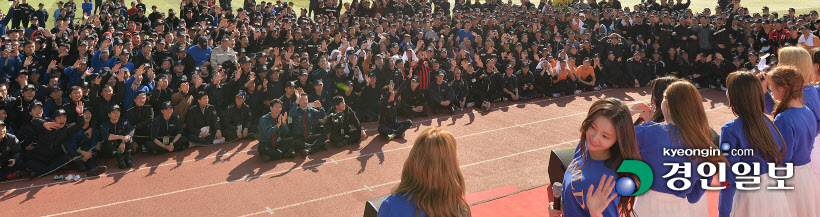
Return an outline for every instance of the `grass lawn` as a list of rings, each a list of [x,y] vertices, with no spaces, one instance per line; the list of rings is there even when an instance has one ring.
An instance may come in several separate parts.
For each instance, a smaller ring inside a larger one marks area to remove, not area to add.
[[[797,10],[797,14],[806,13],[812,10],[820,10],[820,5],[814,4],[806,4],[814,0],[779,0],[775,1],[767,0],[742,0],[741,5],[749,8],[751,13],[760,12],[763,6],[768,6],[772,12],[778,12],[780,15],[787,14],[788,8],[793,7]],[[179,13],[179,0],[172,1],[152,0],[144,0],[143,3],[150,9],[152,5],[157,5],[160,12],[166,12],[170,8],[174,8],[177,13]],[[56,3],[61,0],[50,0],[38,1],[32,0],[28,2],[36,8],[39,2],[43,2],[50,15],[47,27],[51,28],[53,25],[53,13],[56,7]],[[717,4],[717,0],[692,0],[690,8],[696,12],[700,12],[707,7],[713,9]],[[310,0],[294,0],[295,8],[307,8]],[[623,6],[630,6],[640,3],[642,0],[621,0]],[[243,6],[243,0],[232,0],[234,9]],[[77,19],[81,19],[82,15],[81,13],[82,9],[78,9],[76,14]],[[9,1],[7,6],[0,6],[5,13],[12,1]],[[82,4],[82,0],[74,0],[78,7]],[[130,1],[127,0],[126,2],[130,8]],[[352,0],[344,0],[344,2],[352,2]],[[514,0],[513,2],[517,3],[521,0]],[[256,0],[258,4],[263,0]],[[534,2],[539,2],[539,0],[530,0]],[[456,0],[450,0],[452,3]],[[67,2],[67,0],[62,1]]]

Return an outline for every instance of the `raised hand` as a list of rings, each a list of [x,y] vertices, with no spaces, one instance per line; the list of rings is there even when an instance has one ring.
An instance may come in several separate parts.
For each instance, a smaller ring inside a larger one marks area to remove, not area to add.
[[[612,192],[615,185],[614,176],[609,176],[605,175],[601,177],[601,178],[597,187],[591,184],[586,193],[586,204],[591,216],[600,216],[609,204],[617,196]],[[593,193],[593,189],[595,190]]]

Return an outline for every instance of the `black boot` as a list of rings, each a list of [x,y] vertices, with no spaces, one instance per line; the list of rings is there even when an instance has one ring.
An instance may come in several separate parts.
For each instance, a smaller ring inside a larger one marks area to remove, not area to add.
[[[127,153],[124,153],[124,160],[127,168],[128,167],[133,167],[133,163],[131,159],[131,154],[133,153],[129,152],[125,152]]]
[[[119,169],[125,169],[127,165],[123,158],[122,154],[114,154],[115,160],[117,161]]]
[[[81,159],[78,159],[74,161],[75,166],[77,171],[79,172],[83,172],[87,170],[87,169],[84,163]]]
[[[95,168],[87,171],[87,176],[91,177],[92,176],[97,176],[103,173],[107,170],[107,167],[105,166],[99,166]]]

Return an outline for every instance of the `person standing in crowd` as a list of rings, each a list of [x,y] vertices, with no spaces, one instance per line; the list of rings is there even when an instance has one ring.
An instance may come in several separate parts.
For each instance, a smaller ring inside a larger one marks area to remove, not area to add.
[[[401,180],[388,197],[382,202],[378,212],[378,217],[419,215],[426,216],[454,216],[471,217],[470,208],[464,197],[466,191],[465,180],[458,163],[455,137],[450,132],[437,128],[430,128],[421,132],[416,139],[404,164],[402,171]],[[420,174],[416,171],[428,171]],[[437,186],[431,186],[434,182]]]
[[[187,139],[183,134],[183,126],[180,116],[174,113],[174,108],[170,101],[166,101],[161,104],[161,115],[154,117],[151,126],[151,140],[145,143],[144,146],[153,154],[171,152],[183,150],[191,146]]]
[[[817,214],[818,204],[820,204],[820,194],[815,186],[819,186],[817,178],[808,165],[811,161],[810,155],[816,134],[817,122],[813,111],[807,106],[803,106],[803,87],[804,81],[797,68],[790,66],[779,66],[769,73],[766,79],[773,99],[777,101],[774,107],[774,123],[783,136],[785,152],[783,163],[792,163],[794,167],[794,175],[790,183],[796,189],[802,189],[798,191],[786,191],[785,195],[791,216],[808,216]]]

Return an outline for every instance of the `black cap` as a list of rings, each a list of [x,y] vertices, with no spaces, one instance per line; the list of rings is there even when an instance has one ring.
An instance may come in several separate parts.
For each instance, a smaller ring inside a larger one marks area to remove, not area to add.
[[[287,81],[285,86],[288,87],[293,87],[297,86],[295,84],[295,82],[291,81],[288,82]]]
[[[247,93],[243,90],[239,90],[236,96],[237,97],[247,98]]]
[[[136,92],[135,96],[143,95],[147,95],[147,94],[144,90],[140,90]]]
[[[180,80],[180,83],[190,82],[189,81],[186,75],[182,75],[180,78],[179,82]]]
[[[415,82],[419,82],[419,77],[415,75],[411,78],[411,81]]]
[[[353,85],[353,81],[349,80],[347,80],[346,82],[345,80],[345,85],[348,86],[352,86]]]
[[[114,111],[115,110],[121,110],[120,106],[117,104],[113,104],[115,105],[111,105],[109,108],[108,113],[110,113]]]
[[[445,75],[445,71],[443,70],[438,70],[437,76],[444,76]]]
[[[174,108],[173,107],[170,101],[165,101],[167,102],[163,102],[161,106],[161,110],[165,110],[170,108]]]
[[[314,86],[321,85],[323,85],[323,81],[321,79],[317,79],[314,83]]]
[[[44,106],[43,103],[38,100],[34,100],[32,103],[31,107],[34,108],[32,107],[38,106],[42,107]]]
[[[58,117],[62,115],[67,115],[67,112],[63,109],[58,109],[54,114],[54,118]]]
[[[23,89],[23,91],[35,90],[36,92],[36,87],[34,85],[30,84],[26,85]]]

